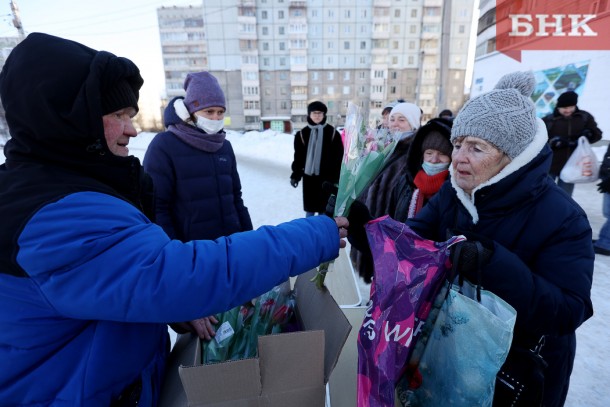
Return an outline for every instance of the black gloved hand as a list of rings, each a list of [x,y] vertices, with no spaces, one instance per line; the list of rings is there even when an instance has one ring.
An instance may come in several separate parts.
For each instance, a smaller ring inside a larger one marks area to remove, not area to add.
[[[454,244],[451,248],[451,257],[453,273],[461,276],[476,284],[480,283],[479,278],[480,267],[484,267],[488,263],[492,256],[494,251],[494,245],[493,240],[472,232],[455,232],[454,235],[464,235],[468,240]]]
[[[364,226],[372,219],[372,217],[366,205],[357,200],[352,203],[347,218],[349,222],[348,233],[348,240],[353,247],[362,252],[370,252],[370,249]]]
[[[290,185],[295,188],[297,188],[299,181],[299,180],[292,178],[290,180]]]
[[[338,192],[338,187],[334,184],[325,180],[322,184],[322,189],[325,193],[330,194],[325,210],[325,215],[330,217],[334,217],[334,213],[336,204],[336,196]]]
[[[549,144],[552,149],[559,149],[564,148],[568,146],[568,144],[565,139],[559,136],[555,136],[550,139],[549,140]]]
[[[590,141],[593,136],[593,134],[592,130],[588,128],[584,128],[581,132],[579,136],[583,136],[585,137]]]
[[[597,188],[600,193],[610,193],[610,177],[608,178],[603,180],[598,184],[597,185],[598,188]]]

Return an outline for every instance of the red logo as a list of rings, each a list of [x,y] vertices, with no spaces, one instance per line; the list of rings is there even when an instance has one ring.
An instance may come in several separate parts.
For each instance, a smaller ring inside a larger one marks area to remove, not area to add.
[[[609,2],[603,1],[590,2],[586,1],[546,0],[496,0],[496,49],[514,59],[521,61],[521,52],[525,50],[610,50],[610,9]]]

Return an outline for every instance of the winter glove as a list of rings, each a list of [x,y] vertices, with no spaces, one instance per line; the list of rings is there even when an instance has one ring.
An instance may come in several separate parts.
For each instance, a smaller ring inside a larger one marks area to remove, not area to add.
[[[454,235],[464,235],[468,240],[454,244],[451,248],[451,259],[453,267],[453,274],[457,274],[473,283],[481,283],[480,278],[480,268],[484,267],[488,263],[492,256],[494,251],[494,244],[492,240],[472,232],[459,232],[455,231]]]
[[[358,250],[364,253],[368,252],[370,255],[370,248],[368,244],[368,240],[366,234],[365,226],[372,218],[368,208],[364,204],[357,200],[352,203],[347,218],[349,222],[348,233],[348,239],[352,246]]]
[[[600,193],[610,193],[610,178],[608,178],[603,180],[598,184],[597,185],[598,188],[597,188]]]
[[[330,217],[334,217],[334,213],[336,204],[336,196],[338,192],[338,187],[334,184],[327,181],[322,182],[322,190],[326,193],[330,195],[325,209],[325,215]]]
[[[290,185],[295,188],[297,188],[298,184],[299,184],[299,180],[292,178],[290,180]]]
[[[559,149],[563,148],[568,147],[568,143],[566,140],[559,136],[554,136],[549,140],[549,144],[552,149]]]
[[[586,137],[590,142],[593,138],[593,132],[588,128],[584,128],[581,132],[579,136],[579,137],[582,136]]]

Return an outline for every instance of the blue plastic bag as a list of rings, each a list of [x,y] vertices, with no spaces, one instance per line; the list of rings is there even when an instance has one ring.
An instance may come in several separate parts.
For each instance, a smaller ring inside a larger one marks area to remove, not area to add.
[[[505,362],[511,344],[516,316],[515,309],[493,293],[480,289],[480,301],[477,301],[477,287],[465,281],[461,286],[453,284],[449,290],[445,290],[446,296],[430,333],[418,367],[420,376],[419,387],[399,390],[399,399],[403,405],[414,406],[446,406],[463,407],[492,405],[497,372]]]

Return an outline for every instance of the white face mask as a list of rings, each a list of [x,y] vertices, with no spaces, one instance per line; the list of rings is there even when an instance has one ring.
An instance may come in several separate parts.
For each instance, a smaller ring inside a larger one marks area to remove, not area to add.
[[[433,176],[439,173],[448,169],[449,165],[449,163],[431,163],[424,161],[422,164],[422,168],[428,176]]]
[[[197,116],[196,126],[202,130],[209,134],[217,134],[223,129],[224,125],[224,120],[212,120],[201,116]]]

